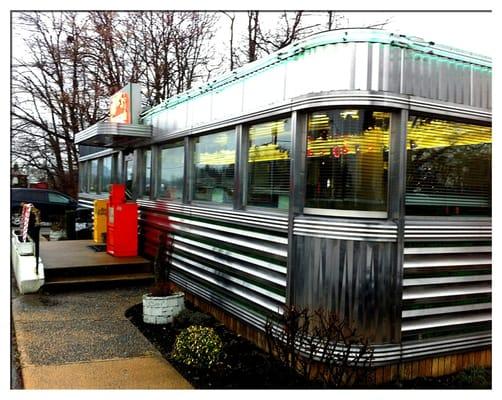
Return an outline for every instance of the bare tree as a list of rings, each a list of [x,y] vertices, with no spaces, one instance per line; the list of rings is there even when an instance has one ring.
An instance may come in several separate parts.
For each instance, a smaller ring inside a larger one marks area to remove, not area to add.
[[[224,12],[222,13],[230,19],[230,30],[229,51],[229,58],[230,64],[229,66],[230,70],[233,70],[235,66],[234,44],[234,31],[235,17],[235,13]]]
[[[240,53],[244,55],[244,59],[248,62],[254,61],[266,54],[269,54],[289,45],[295,41],[313,33],[322,25],[317,22],[310,24],[306,24],[303,11],[292,12],[272,13],[265,14],[265,18],[259,11],[247,11],[247,28],[245,38],[239,48]],[[240,63],[238,55],[232,65],[233,68]],[[268,20],[268,24],[263,23],[264,18]],[[233,20],[231,20],[233,33]]]
[[[316,23],[308,25],[304,24],[303,11],[298,11],[296,12],[283,12],[280,16],[276,26],[266,31],[261,28],[258,32],[258,40],[257,45],[264,53],[268,54],[285,47],[298,40],[315,32],[315,29],[320,26],[320,23]]]
[[[328,15],[327,28],[328,31],[340,28],[343,24],[347,22],[347,18],[343,15],[338,13],[335,11],[328,11]]]
[[[82,108],[89,105],[86,90],[82,85],[83,68],[79,50],[82,45],[80,34],[82,26],[75,13],[21,13],[18,22],[30,30],[30,36],[26,42],[29,56],[24,60],[14,60],[13,77],[13,99],[12,110],[14,139],[19,140],[12,153],[24,160],[39,156],[43,165],[49,177],[53,178],[55,187],[75,196],[78,174],[77,163],[77,152],[74,142],[74,133],[83,128]],[[98,114],[91,111],[94,116]]]
[[[107,116],[108,97],[130,81],[141,83],[145,89],[145,103],[151,106],[166,98],[190,88],[195,82],[208,80],[212,71],[220,66],[215,63],[211,42],[217,18],[216,14],[185,12],[94,12],[86,13],[64,12],[24,12],[15,15],[14,26],[25,33],[25,53],[13,60],[12,87],[13,96],[12,109],[12,154],[14,158],[30,166],[45,170],[54,187],[71,195],[77,195],[78,178],[77,149],[74,143],[75,134],[90,125]]]
[[[247,61],[250,62],[257,60],[257,38],[259,30],[259,11],[248,11],[248,25],[247,36],[248,40],[247,53]]]
[[[222,69],[224,57],[217,57],[214,48],[214,32],[221,13],[191,12],[24,12],[14,13],[13,30],[24,32],[24,53],[13,60],[12,77],[12,155],[18,160],[45,171],[55,187],[72,195],[77,193],[77,151],[74,141],[74,134],[107,116],[108,97],[130,81],[142,84],[145,106],[152,106],[211,78],[212,74]],[[230,41],[229,46],[230,70],[284,47],[315,32],[326,29],[323,19],[326,12],[308,15],[302,11],[263,14],[258,11],[247,11],[247,21],[242,38],[237,35],[237,13],[222,12],[230,21]],[[327,29],[337,29],[345,17],[328,10]],[[367,27],[380,28],[390,22],[386,20]]]

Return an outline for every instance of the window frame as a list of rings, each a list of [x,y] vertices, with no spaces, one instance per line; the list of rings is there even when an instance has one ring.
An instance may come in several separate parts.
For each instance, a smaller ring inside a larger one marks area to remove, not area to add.
[[[95,158],[88,161],[89,165],[88,170],[88,180],[87,193],[96,195],[100,193],[99,189],[100,180],[99,176],[100,166],[99,158]],[[93,178],[92,169],[93,162],[96,162],[96,184],[95,191],[91,191],[92,182]]]
[[[151,197],[158,200],[180,203],[184,203],[186,187],[185,183],[187,178],[186,173],[186,151],[185,141],[177,139],[177,140],[164,143],[158,146],[155,152],[152,148],[152,184]],[[168,199],[160,195],[160,189],[162,178],[162,150],[170,149],[173,148],[183,148],[183,180],[182,189],[183,191],[180,199]],[[156,171],[154,171],[154,164],[156,167]],[[156,156],[156,162],[154,159]]]
[[[447,114],[422,112],[420,111],[410,110],[406,124],[412,116],[426,118],[438,119],[455,123],[475,125],[492,128],[492,156],[491,160],[492,164],[492,178],[490,182],[491,186],[491,205],[489,209],[490,211],[488,215],[468,215],[464,214],[456,215],[441,215],[408,213],[406,209],[407,207],[406,201],[408,170],[408,150],[407,146],[409,142],[409,133],[406,127],[406,133],[404,153],[404,157],[406,161],[405,180],[403,190],[403,213],[406,218],[410,218],[414,220],[429,220],[432,218],[442,220],[459,220],[467,218],[486,219],[491,219],[493,214],[493,121],[487,121],[482,119],[464,118]]]
[[[292,201],[293,194],[292,175],[295,149],[294,148],[295,142],[293,137],[295,131],[293,113],[289,113],[271,116],[264,118],[253,120],[246,123],[242,128],[242,134],[241,141],[242,151],[238,154],[240,163],[242,164],[240,171],[241,175],[239,181],[241,182],[242,204],[242,208],[246,210],[262,212],[272,214],[278,214],[283,215],[289,213],[290,205]],[[264,124],[285,119],[288,119],[290,126],[290,140],[291,146],[289,158],[289,178],[290,182],[289,187],[288,198],[289,204],[287,208],[267,207],[256,205],[249,205],[248,201],[249,199],[249,131],[252,126],[257,125]]]
[[[395,117],[395,109],[387,107],[364,105],[356,105],[348,104],[346,105],[338,105],[308,109],[303,111],[304,117],[301,126],[301,135],[296,139],[302,141],[302,149],[301,153],[304,165],[304,179],[302,183],[303,189],[302,210],[305,215],[319,216],[356,218],[379,219],[384,220],[389,218],[391,189],[390,182],[390,170],[397,167],[391,165],[391,160],[390,155],[393,150],[393,135],[396,135],[393,128],[397,124],[393,121]],[[308,125],[309,116],[316,112],[339,110],[351,110],[349,109],[362,110],[367,110],[381,112],[385,112],[390,115],[389,124],[389,139],[388,143],[389,153],[389,158],[388,165],[389,173],[385,184],[386,194],[386,207],[385,211],[350,210],[331,208],[327,208],[309,207],[305,206],[307,199],[307,147]],[[297,147],[301,143],[296,143]]]
[[[88,193],[88,161],[84,161],[80,163],[79,168],[79,192],[82,193]]]
[[[103,193],[106,194],[110,192],[104,190],[104,169],[105,159],[110,159],[110,180],[109,184],[113,184],[113,157],[112,155],[108,155],[100,158],[99,159],[98,167],[99,175],[99,193],[101,194]]]
[[[190,163],[189,169],[189,180],[188,184],[189,188],[189,196],[187,200],[189,204],[200,205],[224,209],[231,209],[233,210],[242,208],[238,204],[241,200],[243,180],[238,179],[241,160],[240,159],[240,152],[242,139],[242,135],[239,131],[241,125],[233,125],[231,126],[216,130],[207,131],[200,134],[191,136],[189,139]],[[220,133],[233,132],[234,138],[235,159],[234,164],[233,191],[232,201],[228,202],[216,202],[207,200],[195,199],[196,182],[195,175],[196,168],[195,163],[195,156],[196,140],[201,137],[219,134]],[[237,187],[237,182],[239,182],[240,187]]]
[[[150,199],[154,198],[154,183],[155,179],[154,174],[154,155],[155,149],[151,146],[149,147],[144,147],[139,149],[140,166],[138,166],[139,180],[139,184],[138,199]],[[147,169],[146,164],[146,152],[150,150],[150,177],[149,181],[150,187],[150,194],[148,195],[145,194],[146,182],[147,184],[146,173]]]

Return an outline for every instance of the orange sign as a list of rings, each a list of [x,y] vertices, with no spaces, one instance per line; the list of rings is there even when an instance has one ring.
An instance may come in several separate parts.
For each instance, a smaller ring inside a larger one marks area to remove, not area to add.
[[[128,92],[120,91],[115,94],[111,97],[110,112],[110,121],[120,123],[131,123],[131,111],[130,98]]]

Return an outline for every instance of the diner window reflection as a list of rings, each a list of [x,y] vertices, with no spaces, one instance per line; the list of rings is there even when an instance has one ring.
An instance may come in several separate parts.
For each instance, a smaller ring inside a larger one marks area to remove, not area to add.
[[[236,149],[235,130],[231,130],[202,136],[195,138],[194,159],[194,200],[199,200],[217,203],[225,203],[230,204],[233,202]]]
[[[178,143],[161,149],[160,160],[160,170],[161,174],[160,178],[159,197],[169,200],[181,200],[183,196],[184,168],[184,148],[183,143]]]
[[[334,109],[336,110],[316,111],[308,116],[306,175],[306,207],[329,209],[384,212],[387,208],[387,190],[390,113],[364,109]]]

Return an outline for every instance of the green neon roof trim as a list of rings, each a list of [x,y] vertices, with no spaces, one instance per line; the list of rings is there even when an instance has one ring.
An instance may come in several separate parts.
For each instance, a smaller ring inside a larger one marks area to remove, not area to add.
[[[307,51],[321,46],[342,43],[356,43],[360,42],[384,44],[413,50],[428,56],[444,57],[445,61],[467,63],[484,70],[490,70],[492,66],[491,58],[489,57],[431,42],[427,42],[420,38],[392,33],[388,31],[367,29],[343,29],[316,34],[292,44],[280,50],[232,71],[226,73],[211,81],[169,98],[142,113],[141,118],[145,119],[159,112],[218,89],[230,84],[270,66],[302,56]]]

